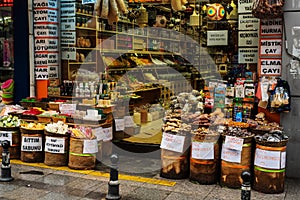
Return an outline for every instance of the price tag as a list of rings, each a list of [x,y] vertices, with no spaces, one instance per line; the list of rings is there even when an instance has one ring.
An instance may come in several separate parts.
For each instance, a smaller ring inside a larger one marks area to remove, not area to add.
[[[283,163],[281,163],[281,152],[279,151],[275,151],[261,150],[263,149],[256,148],[255,155],[254,165],[265,168],[270,169],[280,169],[281,165],[283,165]]]
[[[98,142],[99,141],[103,140],[103,134],[104,136],[103,128],[102,127],[98,127],[98,128],[93,129],[93,133],[96,137]]]
[[[103,128],[103,133],[104,133],[103,137],[103,141],[108,141],[112,140],[113,136],[112,127],[108,127],[110,128]]]
[[[192,158],[198,159],[202,159],[207,160],[214,159],[214,143],[211,143],[195,142],[196,141],[192,142]]]
[[[242,138],[230,136],[226,136],[224,145],[225,145],[226,148],[242,151],[242,150],[244,139]]]
[[[42,144],[42,137],[22,137],[21,146],[21,151],[43,151]]]
[[[285,168],[286,162],[286,152],[281,152],[281,169]]]
[[[164,149],[181,153],[183,153],[183,149],[185,141],[185,136],[179,136],[171,134],[165,133],[163,133],[162,139],[161,143],[160,148]]]
[[[98,151],[98,142],[95,138],[94,140],[84,140],[83,149],[83,154],[90,154],[97,153]]]
[[[242,151],[226,148],[223,144],[221,155],[221,159],[225,161],[237,163],[240,163],[241,161],[241,157]]]
[[[124,131],[125,129],[125,123],[124,119],[115,119],[115,127],[116,131]]]
[[[134,127],[135,123],[134,125],[133,117],[131,116],[124,116],[125,126],[126,127]]]
[[[62,47],[61,49],[62,55],[62,59],[65,60],[76,60],[76,48],[74,47]]]
[[[1,142],[5,140],[6,140],[10,142],[10,145],[12,145],[12,133],[11,132],[1,131],[0,132],[0,145],[1,147]]]
[[[64,154],[65,152],[65,139],[63,138],[57,138],[46,136],[45,147],[45,152],[53,153]]]

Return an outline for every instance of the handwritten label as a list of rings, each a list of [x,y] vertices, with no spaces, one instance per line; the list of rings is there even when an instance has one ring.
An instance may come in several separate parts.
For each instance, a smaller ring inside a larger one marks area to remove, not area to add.
[[[217,31],[207,31],[207,46],[215,46],[228,45],[228,31],[226,30],[219,30]]]
[[[60,39],[61,44],[66,45],[72,44],[76,44],[76,32],[71,32],[61,31],[61,41]]]
[[[58,53],[49,52],[47,53],[37,52],[36,54],[35,52],[34,59],[35,57],[34,62],[35,66],[45,66],[54,65],[58,65]]]
[[[35,48],[34,46],[35,51],[58,51],[58,39],[35,39]]]
[[[191,153],[192,158],[198,159],[202,159],[207,160],[214,159],[214,143],[209,143],[197,142],[193,141],[192,144],[192,155]]]
[[[258,61],[258,48],[239,48],[238,51],[239,52],[238,55],[239,55],[238,58],[238,63],[257,63]]]
[[[124,116],[125,126],[126,127],[134,127],[135,124],[132,116]]]
[[[261,19],[261,25],[260,32],[261,36],[272,35],[282,35],[283,29],[282,23],[282,19],[281,18],[277,18],[275,19]]]
[[[34,24],[34,33],[35,37],[58,37],[58,25],[54,24],[42,24],[44,25],[38,24]]]
[[[225,147],[223,143],[223,145],[221,155],[221,159],[225,161],[237,163],[240,163],[241,161],[241,157],[242,151],[231,149]]]
[[[83,149],[83,154],[90,154],[97,153],[98,151],[98,142],[95,138],[94,140],[84,140]]]
[[[93,134],[96,136],[97,140],[98,141],[104,140],[103,139],[103,134],[104,136],[103,129],[102,127],[98,127],[98,128],[93,129]]]
[[[272,151],[264,150],[257,148],[256,147],[255,156],[254,165],[265,168],[270,169],[280,169],[281,167],[281,152],[279,151]]]
[[[262,38],[260,41],[260,55],[263,56],[281,56],[282,43],[282,39],[276,39],[270,38],[266,39]]]
[[[62,55],[62,59],[65,60],[76,60],[76,48],[74,47],[62,47],[61,49]]]
[[[64,154],[65,152],[65,139],[63,138],[58,138],[46,136],[45,147],[45,152],[53,153]]]
[[[286,152],[281,152],[281,169],[284,169],[286,164]]]
[[[125,122],[123,118],[121,119],[115,119],[115,130],[118,131],[124,131],[125,129]]]
[[[34,0],[33,3],[33,8],[52,8],[57,9],[57,0]]]
[[[239,17],[238,26],[239,30],[258,30],[260,25],[260,19],[256,18],[251,14],[240,14]]]
[[[75,16],[76,12],[75,13],[76,8],[75,7],[75,3],[61,3],[60,9],[61,13],[61,17],[64,17]]]
[[[161,143],[160,148],[176,152],[183,153],[184,144],[185,142],[185,136],[180,136],[167,133],[164,132],[163,134]]]
[[[62,31],[71,30],[75,30],[76,28],[75,23],[76,25],[76,18],[74,17],[69,17],[67,18],[61,18],[61,29]]]
[[[281,75],[281,71],[282,63],[281,59],[260,59],[260,63],[259,61],[260,67],[260,75],[266,75],[279,76]]]
[[[227,148],[233,149],[235,150],[242,151],[242,150],[244,139],[242,138],[230,136],[226,136],[224,146]]]
[[[103,141],[108,141],[112,140],[113,136],[113,134],[112,127],[107,127],[109,128],[103,128],[103,135],[104,133],[103,137]]]
[[[238,7],[237,5],[238,9],[238,13],[250,13],[252,12],[252,8],[253,0],[239,0],[238,3]]]
[[[259,35],[258,31],[239,31],[238,36],[238,46],[248,46],[246,47],[250,46],[252,47],[254,46],[258,46],[258,41]]]
[[[49,78],[48,67],[35,67],[35,76],[36,80],[48,80]]]
[[[50,22],[57,23],[58,18],[57,11],[58,10],[41,9],[35,9],[34,11],[33,9],[34,17],[34,22]]]
[[[42,137],[22,137],[21,146],[21,151],[43,151],[42,144],[43,144],[42,141]]]
[[[1,147],[1,142],[5,140],[9,141],[11,146],[12,144],[12,133],[10,132],[4,131],[0,131],[0,145]]]

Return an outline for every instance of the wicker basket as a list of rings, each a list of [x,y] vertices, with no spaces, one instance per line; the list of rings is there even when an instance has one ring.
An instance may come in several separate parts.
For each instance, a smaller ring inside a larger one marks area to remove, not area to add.
[[[49,109],[50,110],[59,111],[59,105],[61,104],[55,103],[48,103]]]
[[[61,121],[65,123],[66,123],[67,119],[67,117],[58,117],[52,116],[52,119],[53,123],[58,123],[56,122]]]
[[[43,123],[51,123],[52,122],[52,118],[49,116],[37,116],[38,122]]]

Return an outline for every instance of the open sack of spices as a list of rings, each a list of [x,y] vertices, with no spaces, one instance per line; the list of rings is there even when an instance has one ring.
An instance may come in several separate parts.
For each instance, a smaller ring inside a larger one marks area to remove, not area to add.
[[[280,17],[283,13],[283,8],[285,1],[283,0],[255,0],[253,1],[252,14],[257,18],[264,19],[275,18]]]

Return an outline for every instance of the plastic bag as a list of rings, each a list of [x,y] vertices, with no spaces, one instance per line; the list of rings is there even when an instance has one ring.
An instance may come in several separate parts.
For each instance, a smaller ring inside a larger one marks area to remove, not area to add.
[[[277,18],[283,15],[283,8],[285,1],[283,0],[253,0],[252,13],[254,17],[262,19]]]

